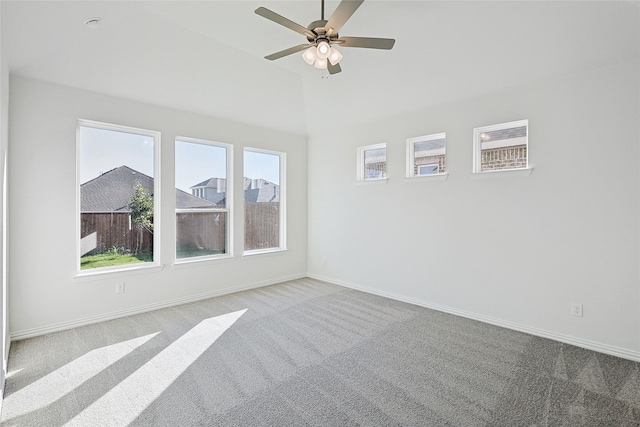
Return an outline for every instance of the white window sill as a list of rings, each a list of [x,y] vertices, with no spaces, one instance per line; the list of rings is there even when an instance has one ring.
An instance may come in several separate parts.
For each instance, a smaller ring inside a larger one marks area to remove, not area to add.
[[[387,184],[388,178],[381,178],[377,179],[359,180],[356,181],[356,185],[363,185],[382,184]]]
[[[405,180],[409,182],[423,182],[442,181],[446,180],[448,177],[448,173],[440,173],[442,174],[423,175],[419,175],[410,177],[406,177]]]
[[[148,266],[138,266],[126,268],[121,268],[105,270],[94,269],[90,270],[81,271],[76,274],[73,279],[77,283],[89,281],[115,278],[127,276],[152,273],[162,271],[166,265],[153,264]]]
[[[237,258],[234,256],[223,256],[214,258],[210,257],[196,257],[188,258],[177,260],[173,265],[173,269],[178,269],[194,267],[203,266],[211,264],[226,263],[234,262]]]
[[[269,256],[284,255],[284,254],[289,251],[287,249],[277,248],[274,248],[270,249],[260,250],[248,251],[243,253],[243,257],[251,257],[261,255],[265,256]]]
[[[533,168],[524,168],[520,169],[511,169],[491,171],[480,172],[472,173],[471,176],[472,179],[480,179],[502,177],[529,176],[532,174]]]

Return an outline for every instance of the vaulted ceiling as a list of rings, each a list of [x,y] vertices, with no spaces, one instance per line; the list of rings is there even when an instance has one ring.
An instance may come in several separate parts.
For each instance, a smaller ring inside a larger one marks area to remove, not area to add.
[[[235,1],[141,1],[67,2],[45,1],[2,1],[2,48],[12,73],[165,106],[301,134],[312,134],[327,123],[337,126],[370,121],[472,97],[477,97],[545,78],[640,58],[640,9],[638,1],[489,2],[366,0],[342,29],[340,35],[395,38],[395,47],[390,51],[343,48],[342,73],[331,76],[304,63],[299,53],[271,62],[263,56],[305,42],[304,37],[253,13],[261,5],[304,26],[320,18],[320,1]],[[83,22],[92,17],[102,18],[98,28],[88,28]],[[326,1],[326,17],[330,16],[339,1]]]

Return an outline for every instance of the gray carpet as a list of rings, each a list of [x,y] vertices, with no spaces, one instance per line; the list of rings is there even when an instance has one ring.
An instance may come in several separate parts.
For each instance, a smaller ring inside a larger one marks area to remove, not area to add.
[[[640,367],[637,363],[310,279],[302,279],[12,343],[2,416],[2,426],[328,426],[640,426]]]

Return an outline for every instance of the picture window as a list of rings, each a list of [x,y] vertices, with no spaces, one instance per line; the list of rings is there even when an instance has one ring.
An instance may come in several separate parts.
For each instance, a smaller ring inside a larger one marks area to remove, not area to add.
[[[285,153],[254,149],[244,149],[244,176],[243,180],[244,192],[244,250],[245,254],[286,250],[285,191]]]
[[[213,258],[231,254],[231,219],[230,210],[232,206],[232,186],[229,180],[232,164],[232,145],[180,137],[175,143],[176,221],[176,260],[188,260]]]
[[[79,270],[111,270],[129,268],[158,263],[159,245],[159,198],[159,156],[158,152],[160,133],[116,125],[80,120],[77,129],[79,212],[79,232],[78,251]]]

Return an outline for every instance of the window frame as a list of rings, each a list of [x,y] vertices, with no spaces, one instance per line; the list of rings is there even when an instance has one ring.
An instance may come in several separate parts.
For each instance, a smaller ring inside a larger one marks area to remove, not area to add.
[[[233,144],[188,137],[177,136],[174,140],[174,152],[175,154],[176,143],[181,142],[205,145],[215,147],[224,148],[226,152],[225,164],[226,168],[226,208],[185,209],[179,209],[174,205],[175,240],[174,243],[174,264],[179,265],[205,261],[209,261],[230,258],[234,258],[233,235],[234,225],[233,216],[233,194],[234,196],[233,185]],[[226,227],[225,240],[226,253],[182,258],[178,258],[177,250],[178,234],[176,216],[180,213],[206,213],[225,212],[227,215],[225,222]],[[204,189],[196,189],[204,195]],[[175,167],[176,163],[174,158],[174,180],[175,178]],[[174,195],[177,188],[174,184]]]
[[[529,159],[529,123],[528,119],[514,121],[508,122],[485,126],[474,128],[473,133],[473,155],[472,174],[491,174],[508,172],[511,173],[519,171],[527,171],[530,173],[531,169]],[[526,126],[525,144],[527,153],[526,154],[526,165],[522,167],[488,170],[482,171],[482,146],[481,135],[486,132],[490,132],[498,130],[515,128]]]
[[[424,175],[416,173],[415,156],[415,145],[418,143],[442,139],[445,139],[444,157],[445,155],[445,166],[446,164],[446,147],[447,143],[446,138],[446,132],[440,132],[442,133],[431,134],[410,138],[406,140],[407,142],[406,147],[407,149],[406,178],[420,178],[422,179],[432,177],[444,177],[448,174],[446,166],[444,172],[440,172],[439,163],[438,166],[438,173],[432,174],[426,174]]]
[[[244,153],[248,151],[256,153],[271,155],[275,155],[279,157],[279,221],[279,246],[270,248],[249,250],[245,250],[245,236],[244,221],[243,219],[243,256],[249,256],[287,251],[287,217],[286,192],[287,188],[286,181],[286,161],[287,153],[285,152],[249,147],[243,147],[243,181],[245,176],[245,170]],[[242,210],[244,220],[245,213],[244,185],[243,187]]]
[[[157,269],[161,268],[161,242],[162,238],[161,203],[161,132],[157,131],[85,119],[78,119],[76,125],[76,254],[76,270],[75,277],[80,278],[84,277],[99,276],[122,272],[133,272],[141,270]],[[106,267],[99,267],[85,270],[81,270],[81,216],[80,167],[80,131],[83,126],[102,130],[126,133],[153,138],[153,169],[154,191],[153,195],[154,217],[153,261],[144,263],[128,264]]]
[[[361,182],[369,182],[384,181],[388,180],[387,165],[388,161],[387,156],[387,143],[379,143],[370,145],[358,147],[357,150],[357,158],[356,181]],[[366,169],[365,164],[365,153],[368,151],[378,150],[379,149],[385,149],[385,173],[383,177],[369,178],[365,176]]]

